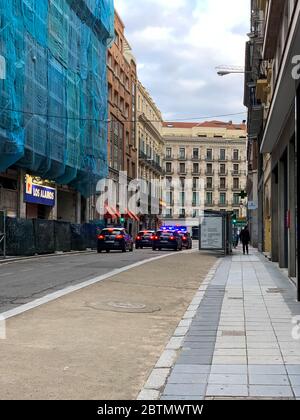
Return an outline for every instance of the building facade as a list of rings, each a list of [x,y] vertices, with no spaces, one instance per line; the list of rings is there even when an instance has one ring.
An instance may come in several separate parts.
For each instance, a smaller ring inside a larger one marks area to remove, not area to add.
[[[246,125],[220,122],[216,121],[201,123],[163,123],[163,135],[165,142],[164,166],[166,183],[168,187],[166,202],[165,222],[182,223],[183,219],[191,219],[191,224],[198,225],[200,210],[225,211],[234,211],[240,217],[246,217],[246,203],[242,201],[240,195],[242,191],[246,189],[247,175],[246,136]],[[174,186],[177,181],[179,187]]]
[[[125,36],[125,25],[115,10],[115,40],[108,52],[107,62],[108,74],[108,114],[109,118],[108,143],[108,152],[109,178],[115,183],[116,199],[115,197],[116,208],[110,208],[109,212],[106,216],[106,220],[107,224],[120,224],[120,219],[125,218],[125,225],[131,233],[135,233],[138,228],[138,224],[139,220],[137,216],[123,209],[122,215],[118,210],[119,204],[119,195],[120,173],[126,173],[128,183],[137,178],[137,159],[136,128],[136,117],[137,75],[136,62],[129,44]]]
[[[148,204],[148,208],[146,214],[142,216],[140,228],[156,229],[160,226],[161,202],[161,183],[163,176],[163,164],[164,142],[162,135],[162,115],[144,86],[138,81],[137,98],[137,142],[139,149],[139,158],[138,173],[139,179],[144,181],[146,187],[147,183],[147,189],[143,193],[143,198]]]
[[[296,278],[298,271],[297,257],[298,253],[297,216],[296,212],[299,207],[297,203],[297,145],[299,133],[299,59],[300,27],[300,2],[295,0],[282,1],[252,0],[252,7],[250,39],[246,48],[246,71],[245,92],[246,104],[249,110],[249,146],[250,154],[255,149],[259,152],[255,157],[258,170],[258,176],[257,185],[253,185],[258,197],[258,241],[261,250],[270,253],[271,261],[278,262],[280,267],[288,270],[289,277]]]
[[[114,36],[113,27],[114,15],[113,0],[103,0],[100,4],[83,0],[62,2],[58,0],[35,2],[21,1],[1,9],[1,30],[0,53],[6,64],[6,74],[0,85],[0,209],[6,210],[9,217],[62,220],[79,223],[91,220],[89,196],[95,192],[97,181],[107,175],[107,105],[106,60],[107,48]]]

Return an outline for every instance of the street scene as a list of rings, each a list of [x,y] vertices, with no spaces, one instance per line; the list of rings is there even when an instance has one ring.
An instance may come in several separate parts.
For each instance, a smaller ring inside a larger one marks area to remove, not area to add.
[[[298,150],[300,139],[300,0],[180,0],[176,1],[136,0],[0,0],[0,401],[99,401],[96,415],[119,414],[126,418],[141,413],[128,402],[144,403],[144,414],[188,414],[197,415],[202,403],[224,400],[300,400],[300,324]]]

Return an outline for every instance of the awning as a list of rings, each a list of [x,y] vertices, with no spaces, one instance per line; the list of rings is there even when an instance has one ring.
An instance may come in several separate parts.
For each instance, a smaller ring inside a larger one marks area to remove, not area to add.
[[[115,210],[111,207],[107,205],[106,207],[105,205],[105,210],[106,212],[104,216],[107,219],[117,219],[118,217]]]
[[[136,221],[140,221],[139,217],[134,213],[130,211],[127,208],[126,211],[126,216],[131,219]]]

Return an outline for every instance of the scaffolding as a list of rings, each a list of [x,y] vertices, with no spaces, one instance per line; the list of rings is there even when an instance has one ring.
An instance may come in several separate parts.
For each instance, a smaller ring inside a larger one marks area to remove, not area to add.
[[[107,94],[106,59],[108,45],[112,42],[114,34],[114,13],[113,0],[0,0],[0,55],[4,58],[6,66],[6,78],[0,81],[0,173],[15,164],[43,178],[52,180],[60,184],[69,184],[86,196],[91,195],[98,180],[107,176]]]

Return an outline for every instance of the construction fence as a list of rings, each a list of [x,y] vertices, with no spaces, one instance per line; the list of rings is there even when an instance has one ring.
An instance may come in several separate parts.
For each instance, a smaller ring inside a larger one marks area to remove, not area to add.
[[[6,256],[28,256],[48,254],[59,252],[84,251],[87,249],[96,249],[97,241],[97,233],[103,226],[95,224],[72,224],[67,222],[43,220],[31,220],[6,218]],[[2,254],[0,247],[0,255]]]

